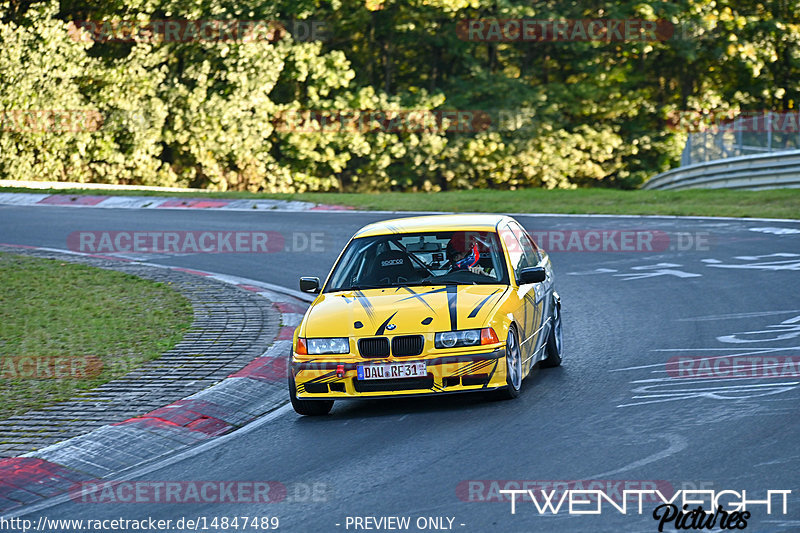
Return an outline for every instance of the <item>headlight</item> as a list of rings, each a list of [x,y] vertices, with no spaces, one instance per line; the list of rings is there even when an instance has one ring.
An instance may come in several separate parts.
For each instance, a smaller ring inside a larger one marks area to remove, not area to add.
[[[349,353],[349,338],[306,338],[307,352],[310,355],[335,354],[344,354]]]
[[[473,329],[468,330],[451,331],[436,333],[434,341],[435,348],[439,349],[456,347],[481,345],[481,329]]]

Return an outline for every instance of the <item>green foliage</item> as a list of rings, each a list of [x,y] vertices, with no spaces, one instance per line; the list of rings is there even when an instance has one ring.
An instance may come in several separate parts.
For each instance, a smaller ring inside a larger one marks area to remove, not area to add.
[[[250,0],[111,0],[107,2],[0,0],[0,174],[5,178],[205,187],[210,189],[277,192],[553,188],[597,187],[635,188],[649,176],[676,165],[686,134],[669,129],[670,118],[683,111],[792,110],[800,97],[800,4],[780,0],[769,4],[754,0],[679,0],[675,2],[596,2],[589,6],[564,1],[454,0],[283,0],[267,3]],[[675,31],[666,41],[484,42],[466,39],[462,28],[465,20],[521,17],[537,19],[642,19],[671,24]],[[180,39],[176,41],[140,38],[124,42],[95,42],[72,21],[95,20],[119,30],[120,21],[166,20],[279,20],[288,29],[292,20],[324,22],[326,40],[305,40],[285,32],[233,40]],[[485,109],[493,119],[488,128],[408,127],[381,127],[375,119],[354,127],[324,121],[361,111],[409,112]],[[81,122],[64,124],[64,111],[82,111]],[[31,125],[19,117],[50,110]],[[287,127],[286,116],[305,117],[298,126]]]

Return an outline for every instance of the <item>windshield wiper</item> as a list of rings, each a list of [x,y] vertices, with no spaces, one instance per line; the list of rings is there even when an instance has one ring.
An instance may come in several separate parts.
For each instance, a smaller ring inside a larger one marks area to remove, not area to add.
[[[349,287],[341,287],[331,290],[331,292],[342,291],[351,291],[369,289],[373,289],[388,288],[383,285],[353,285]]]
[[[430,286],[431,285],[473,285],[478,284],[475,282],[469,282],[463,281],[463,282],[451,280],[444,280],[438,281],[430,280],[426,279],[419,282],[420,285]]]

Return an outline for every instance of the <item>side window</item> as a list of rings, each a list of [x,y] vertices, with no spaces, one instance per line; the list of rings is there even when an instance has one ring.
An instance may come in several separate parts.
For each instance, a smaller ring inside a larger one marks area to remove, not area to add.
[[[511,227],[516,238],[521,244],[523,252],[527,259],[527,263],[526,266],[536,266],[541,262],[541,257],[538,251],[538,248],[522,227],[516,224],[511,224]]]
[[[524,247],[519,240],[510,226],[505,226],[500,232],[501,237],[509,254],[512,266],[516,275],[520,269],[533,265],[529,265],[529,260],[524,251]]]

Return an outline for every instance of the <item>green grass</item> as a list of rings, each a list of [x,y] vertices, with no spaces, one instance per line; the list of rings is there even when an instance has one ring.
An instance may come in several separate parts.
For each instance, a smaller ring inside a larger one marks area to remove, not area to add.
[[[475,190],[429,193],[402,193],[398,192],[358,193],[255,194],[243,192],[198,193],[146,191],[58,190],[38,190],[14,188],[0,188],[0,192],[43,192],[55,194],[86,195],[119,195],[253,199],[263,198],[306,201],[315,203],[343,205],[366,210],[531,213],[679,215],[775,218],[800,218],[800,189],[781,189],[762,191],[703,190],[668,191],[593,189],[561,190],[526,189],[517,191]]]
[[[153,282],[122,273],[61,261],[0,253],[0,400],[0,420],[72,397],[78,391],[94,387],[120,376],[173,347],[181,339],[193,319],[192,307],[186,298],[165,284]],[[21,357],[33,357],[40,365],[37,371],[32,364],[23,364]],[[59,361],[58,365],[43,365],[48,361]],[[34,376],[20,377],[31,372]],[[98,358],[102,365],[95,365]]]
[[[292,199],[355,206],[362,209],[377,210],[530,213],[682,215],[781,218],[800,218],[800,190],[740,191],[705,190],[677,191],[626,191],[603,189],[556,190],[527,189],[514,191],[475,190],[432,193],[331,194],[317,194],[295,195]]]

